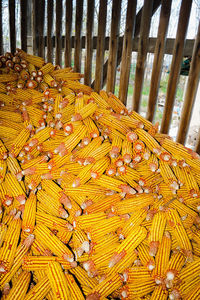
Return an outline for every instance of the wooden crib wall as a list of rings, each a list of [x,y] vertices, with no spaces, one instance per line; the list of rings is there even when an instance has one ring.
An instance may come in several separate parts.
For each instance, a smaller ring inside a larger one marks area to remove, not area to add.
[[[184,144],[186,139],[199,80],[200,68],[200,24],[196,36],[196,40],[186,40],[187,29],[193,0],[182,0],[178,20],[178,25],[175,39],[167,39],[167,32],[171,10],[172,0],[145,0],[141,9],[136,14],[137,0],[127,0],[127,7],[124,34],[120,37],[119,32],[122,0],[112,0],[112,16],[110,28],[110,35],[106,37],[106,23],[108,4],[108,0],[99,0],[98,23],[98,33],[95,37],[93,33],[94,21],[95,0],[55,0],[20,0],[20,19],[21,27],[20,32],[21,48],[27,52],[27,35],[32,36],[32,49],[34,54],[44,57],[48,61],[52,61],[52,54],[55,53],[55,63],[60,64],[63,50],[65,66],[71,66],[72,60],[72,49],[74,49],[73,54],[74,70],[79,72],[84,63],[84,83],[93,87],[96,92],[106,86],[106,90],[114,93],[115,87],[116,72],[120,63],[119,98],[126,104],[128,87],[130,83],[129,73],[131,62],[132,51],[137,51],[137,61],[136,66],[132,106],[135,111],[140,110],[142,90],[147,57],[147,53],[154,53],[154,59],[151,76],[150,90],[146,118],[153,122],[157,101],[164,54],[169,54],[173,55],[166,94],[166,99],[160,131],[167,134],[170,127],[182,60],[186,56],[192,56],[188,80],[177,137],[177,141]],[[2,24],[2,6],[5,2],[0,0],[0,53],[7,51],[16,52],[16,31],[15,10],[17,0],[8,0],[9,14],[9,29],[10,49],[3,49]],[[151,18],[159,7],[161,7],[157,38],[149,38]],[[96,51],[95,78],[92,82],[92,56],[94,48]],[[65,10],[65,35],[61,33],[62,19]],[[86,18],[86,34],[82,36],[83,18]],[[195,150],[200,154],[200,133]],[[72,36],[72,23],[74,19],[75,25],[75,34]],[[105,59],[105,50],[109,50],[108,58]],[[53,35],[53,23],[55,19],[55,35]],[[86,4],[86,15],[83,15],[83,8]],[[82,55],[82,49],[85,49],[85,56]]]

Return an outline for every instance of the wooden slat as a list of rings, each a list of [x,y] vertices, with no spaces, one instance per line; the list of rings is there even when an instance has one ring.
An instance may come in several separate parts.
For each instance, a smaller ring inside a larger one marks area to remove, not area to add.
[[[84,80],[84,84],[91,86],[91,81],[92,63],[93,45],[92,41],[92,37],[94,21],[94,8],[95,0],[88,0],[87,3],[87,15],[86,34],[86,50],[85,61]]]
[[[16,50],[16,38],[15,21],[15,0],[9,0],[9,21],[10,37],[10,49],[13,54]]]
[[[161,125],[161,132],[166,133],[168,133],[172,115],[177,86],[180,74],[180,71],[183,53],[184,44],[186,36],[188,25],[191,8],[192,2],[192,0],[182,0],[178,24],[175,46],[174,45],[173,57],[170,72],[167,90],[165,106]]]
[[[20,36],[21,42],[21,46],[22,50],[27,51],[27,0],[20,0],[20,15],[21,29]]]
[[[107,75],[107,81],[106,88],[107,92],[114,92],[115,85],[117,57],[118,46],[119,32],[119,28],[121,13],[121,0],[115,0],[114,2],[113,0],[112,11],[111,31],[110,33],[109,48],[108,66]]]
[[[65,66],[67,67],[71,66],[71,50],[72,52],[71,40],[72,22],[72,15],[73,5],[72,0],[66,0],[66,13],[65,36]]]
[[[126,18],[126,24],[124,36],[123,41],[123,46],[122,57],[120,75],[119,97],[120,100],[126,105],[127,97],[129,80],[131,60],[132,50],[132,40],[135,24],[136,8],[137,0],[129,0],[128,2]]]
[[[53,18],[53,0],[48,0],[47,3],[47,60],[48,62],[52,62],[52,34]]]
[[[138,49],[136,68],[135,75],[135,83],[133,97],[133,109],[137,112],[139,111],[140,103],[141,99],[144,75],[148,45],[148,39],[150,27],[151,18],[153,5],[153,0],[145,0],[143,8],[141,23],[140,31],[140,35]]]
[[[104,54],[105,48],[104,50],[105,40],[106,21],[107,13],[107,0],[100,0],[99,14],[98,23],[98,31],[97,44],[96,61],[95,80],[94,90],[97,91],[99,91],[103,86],[103,68],[104,58]]]
[[[61,64],[61,46],[62,28],[62,0],[57,0],[56,3],[56,64],[59,65]]]
[[[42,57],[44,57],[44,26],[45,10],[45,0],[40,0],[38,4],[39,8],[39,18],[38,22],[39,32],[38,51],[38,55]]]
[[[155,50],[152,74],[151,78],[150,91],[148,103],[147,113],[146,118],[150,121],[152,122],[154,117],[157,99],[159,88],[161,75],[162,71],[162,67],[165,49],[165,45],[168,27],[170,14],[171,10],[171,6],[172,0],[162,0],[162,4],[160,18],[158,32]]]
[[[190,68],[188,80],[184,102],[181,114],[181,118],[177,136],[177,142],[184,144],[188,130],[192,112],[193,107],[195,100],[196,93],[199,81],[200,71],[200,22],[197,35],[194,47]]]
[[[0,55],[3,54],[3,41],[2,26],[2,0],[0,0]]]
[[[39,0],[41,1],[34,0],[33,3],[33,8],[32,12],[33,16],[32,15],[33,21],[33,53],[38,55],[42,57],[44,57],[44,19],[45,13],[44,15],[45,7],[45,0]]]
[[[83,9],[83,0],[76,0],[76,13],[75,30],[75,41],[74,58],[74,68],[75,72],[80,72],[81,70],[81,35],[82,27]]]
[[[196,146],[195,149],[195,150],[200,156],[200,131],[199,129],[199,133]]]

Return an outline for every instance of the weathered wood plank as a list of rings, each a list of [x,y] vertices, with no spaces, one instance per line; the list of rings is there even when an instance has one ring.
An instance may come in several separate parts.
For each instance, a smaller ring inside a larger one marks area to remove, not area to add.
[[[173,52],[173,57],[171,67],[167,89],[165,106],[161,125],[161,132],[166,133],[168,133],[172,116],[172,114],[176,92],[178,82],[179,78],[181,63],[182,61],[184,44],[186,36],[188,25],[190,14],[192,2],[192,0],[182,0],[178,24],[176,39]]]
[[[0,0],[0,55],[3,54],[3,41],[2,26],[2,0]]]
[[[181,114],[181,118],[177,136],[177,142],[184,144],[187,134],[191,117],[193,107],[195,100],[195,98],[199,81],[200,71],[200,22],[193,51],[188,80],[184,102]]]
[[[20,0],[20,17],[21,29],[20,33],[21,45],[22,50],[27,51],[27,0]]]
[[[160,18],[158,32],[155,49],[153,66],[151,80],[149,97],[146,118],[150,121],[152,122],[154,117],[157,99],[159,89],[160,81],[162,70],[163,61],[165,49],[165,45],[168,27],[171,9],[171,6],[172,0],[162,0],[162,4]]]
[[[47,60],[48,62],[52,62],[52,52],[53,48],[52,41],[52,35],[53,19],[53,0],[48,0],[47,5]]]
[[[138,49],[137,59],[135,75],[135,82],[133,96],[133,109],[137,112],[139,111],[142,92],[144,77],[145,66],[148,47],[148,39],[150,27],[151,18],[153,5],[153,0],[145,0],[144,3],[142,15],[140,31],[140,35]]]
[[[111,27],[109,43],[109,53],[108,62],[107,79],[106,88],[107,92],[112,92],[113,94],[115,87],[115,80],[116,76],[117,60],[118,45],[119,33],[119,28],[121,13],[121,0],[115,0],[114,2],[113,0],[112,11],[112,16]]]
[[[71,66],[71,53],[72,49],[71,40],[72,22],[72,15],[73,5],[72,0],[66,0],[66,16],[65,33],[65,67],[67,67]]]
[[[81,45],[81,36],[82,28],[83,10],[83,0],[76,0],[76,12],[75,29],[75,44],[74,49],[75,47],[74,54],[74,69],[76,72],[80,72],[81,70],[81,54],[82,50]]]
[[[45,0],[41,0],[41,1],[34,0],[33,3],[32,11],[33,25],[33,53],[39,56],[44,57],[44,18],[45,4]]]
[[[122,57],[120,75],[119,97],[120,100],[126,105],[127,97],[129,80],[131,60],[132,50],[132,40],[135,24],[136,8],[137,0],[129,0],[128,2],[126,18],[126,23],[124,36],[123,41],[123,46]]]
[[[13,54],[16,50],[16,38],[15,21],[15,0],[9,0],[9,24],[10,40],[10,49]]]
[[[86,33],[86,42],[85,49],[86,47],[85,61],[84,80],[84,84],[91,86],[91,78],[92,64],[93,46],[92,42],[93,42],[92,38],[94,22],[94,8],[95,0],[88,0],[87,3],[87,14]]]
[[[199,132],[197,143],[195,148],[195,152],[197,152],[200,156],[200,129]]]
[[[98,29],[97,46],[96,61],[95,80],[94,89],[95,91],[99,91],[103,86],[103,68],[104,56],[105,48],[104,50],[105,42],[105,33],[106,27],[107,7],[107,0],[100,0],[99,14],[98,25]]]
[[[59,65],[61,64],[61,46],[62,28],[62,0],[57,0],[56,3],[56,64]]]
[[[193,39],[187,39],[185,43],[185,44],[183,52],[183,56],[191,56],[192,54],[195,40]],[[166,54],[172,54],[175,42],[175,39],[169,38],[166,40],[165,53]],[[156,38],[149,38],[148,53],[153,53],[155,52]],[[134,38],[132,41],[132,51],[137,52],[138,48],[138,42],[139,38]],[[82,35],[81,40],[81,45],[82,49],[85,49],[86,45],[86,37]],[[95,35],[92,39],[93,50],[97,49],[97,38]],[[105,37],[105,48],[103,49],[108,50],[109,48],[109,37]],[[121,35],[119,38],[119,47],[123,48],[123,38]],[[71,35],[71,47],[74,48],[74,41],[75,37]],[[62,48],[65,48],[65,36],[62,36]],[[53,35],[52,40],[53,47],[55,47],[55,35],[54,37]],[[47,45],[46,38],[45,36],[45,46]]]

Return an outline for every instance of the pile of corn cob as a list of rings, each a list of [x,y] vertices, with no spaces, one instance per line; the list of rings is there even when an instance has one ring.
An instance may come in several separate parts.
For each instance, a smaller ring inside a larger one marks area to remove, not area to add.
[[[200,232],[199,228],[200,194],[200,160],[197,154],[179,144],[172,141],[169,136],[159,133],[157,124],[153,125],[134,111],[129,112],[116,96],[101,90],[99,94],[79,82],[81,75],[73,72],[70,68],[60,69],[38,57],[26,53],[19,49],[14,55],[8,53],[0,57],[0,197],[1,204],[0,245],[0,287],[3,299],[85,299],[89,300],[108,299],[149,299],[153,300],[172,299],[200,300]]]

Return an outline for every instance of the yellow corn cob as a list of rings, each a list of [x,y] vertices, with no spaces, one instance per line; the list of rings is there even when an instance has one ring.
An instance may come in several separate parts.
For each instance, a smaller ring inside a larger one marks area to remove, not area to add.
[[[122,280],[119,274],[115,274],[113,275],[108,276],[94,288],[92,290],[86,299],[88,299],[88,300],[93,296],[98,295],[101,297],[105,297],[112,293],[112,292],[122,286]]]
[[[4,238],[4,242],[3,246],[0,250],[0,272],[3,273],[7,273],[11,268],[13,262],[19,238],[21,227],[21,221],[18,216],[9,224],[5,237]]]
[[[32,233],[34,229],[35,224],[36,210],[36,197],[34,193],[32,192],[31,192],[25,204],[25,206],[23,214],[22,230],[25,232]]]
[[[44,65],[38,70],[38,75],[42,76],[43,75],[48,74],[46,73],[51,73],[54,69],[55,68],[52,63],[48,63]]]
[[[70,262],[74,261],[74,258],[72,253],[56,236],[45,226],[41,224],[39,225],[37,225],[35,230],[34,231],[35,237],[36,235],[36,239],[40,240],[43,244],[47,246],[54,254],[65,259]]]
[[[157,252],[157,251],[162,239],[166,224],[166,216],[164,212],[159,212],[157,213],[156,213],[153,219],[152,224],[150,231],[149,239],[150,245],[150,255],[154,257]]]
[[[151,279],[147,280],[139,281],[139,280],[132,283],[129,283],[127,284],[122,288],[120,293],[122,297],[122,299],[135,299],[135,297],[142,297],[148,294],[153,291],[155,287],[155,283],[153,279]]]
[[[69,275],[66,271],[65,273],[65,276],[67,283],[68,286],[70,291],[71,296],[69,296],[73,299],[82,300],[86,299],[85,298],[76,282],[74,278],[70,273]]]
[[[49,282],[51,286],[54,295],[54,299],[70,299],[70,291],[67,280],[59,263],[57,262],[50,262],[49,265],[47,273],[48,274]]]
[[[28,289],[29,284],[30,282],[31,276],[30,272],[23,271],[19,276],[16,283],[12,286],[12,289],[11,289],[7,298],[7,299],[12,300],[21,298],[25,298],[25,295]]]
[[[168,291],[167,291],[164,289],[163,288],[160,284],[159,286],[155,287],[155,288],[151,296],[150,300],[167,300],[168,298]]]
[[[41,300],[50,292],[51,288],[51,286],[49,280],[47,276],[45,276],[31,289],[30,290],[26,295],[24,299],[27,300],[28,300],[35,299],[33,300],[39,299],[37,300],[41,299]]]
[[[123,273],[124,281],[128,283],[134,282],[136,280],[142,280],[140,281],[151,279],[151,276],[149,271],[145,267],[141,266],[134,266],[130,268],[129,268]]]

